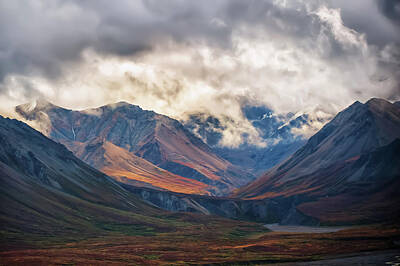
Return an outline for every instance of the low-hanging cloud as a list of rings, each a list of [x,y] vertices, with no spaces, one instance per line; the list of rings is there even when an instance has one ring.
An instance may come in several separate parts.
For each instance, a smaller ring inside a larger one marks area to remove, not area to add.
[[[398,35],[389,34],[398,30],[398,19],[387,10],[387,5],[397,6],[393,1],[338,1],[190,1],[176,0],[166,3],[152,0],[136,1],[122,1],[117,5],[107,1],[0,1],[0,49],[0,97],[4,114],[14,105],[40,97],[44,97],[64,107],[81,109],[124,100],[182,120],[194,113],[203,113],[216,117],[224,124],[221,145],[235,146],[241,143],[245,133],[250,144],[265,145],[255,129],[242,113],[243,104],[266,105],[276,113],[311,113],[327,119],[356,100],[364,101],[372,97],[380,97],[396,101],[400,96],[400,52]],[[364,19],[368,14],[371,25]],[[379,35],[374,31],[383,28]],[[362,8],[364,16],[358,15]]]

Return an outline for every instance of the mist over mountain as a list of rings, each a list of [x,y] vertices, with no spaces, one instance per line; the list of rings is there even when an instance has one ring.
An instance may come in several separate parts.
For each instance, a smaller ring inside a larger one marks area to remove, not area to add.
[[[219,155],[234,164],[240,166],[256,175],[259,175],[288,157],[304,144],[305,144],[308,137],[304,135],[305,131],[314,132],[319,125],[327,122],[327,117],[313,117],[308,114],[304,114],[296,115],[292,113],[285,115],[275,115],[271,109],[261,106],[249,106],[247,105],[243,107],[242,111],[246,119],[251,122],[252,126],[257,129],[259,135],[262,140],[263,145],[253,143],[249,140],[247,135],[243,133],[243,143],[237,147],[232,147],[221,145],[222,138],[225,130],[224,124],[218,118],[199,113],[191,115],[188,120],[183,121],[184,126],[202,139]],[[301,134],[297,133],[301,131]]]

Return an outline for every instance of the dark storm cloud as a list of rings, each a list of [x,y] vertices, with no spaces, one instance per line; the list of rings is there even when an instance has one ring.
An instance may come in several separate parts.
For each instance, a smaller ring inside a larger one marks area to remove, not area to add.
[[[150,49],[155,44],[170,38],[180,41],[189,41],[193,38],[199,37],[207,41],[217,41],[228,40],[229,34],[229,29],[219,28],[211,25],[210,21],[213,17],[213,5],[195,4],[190,1],[173,1],[163,2],[147,0],[143,1],[132,1],[124,0],[117,3],[110,1],[65,1],[61,0],[39,1],[14,1],[0,0],[0,81],[9,73],[39,73],[52,78],[61,72],[61,66],[66,63],[78,60],[83,49],[90,47],[101,52],[120,55],[127,55]]]
[[[296,8],[287,8],[275,4],[271,1],[230,1],[222,15],[224,19],[230,22],[231,25],[236,26],[240,25],[242,23],[249,25],[255,25],[262,26],[281,34],[285,34],[302,36],[310,34],[310,29],[314,26],[306,10],[305,5],[300,4],[296,5]]]
[[[62,64],[79,58],[79,51],[90,44],[94,37],[91,31],[93,24],[93,18],[85,15],[83,11],[76,7],[61,2],[17,1],[0,1],[0,81],[4,78],[7,73],[37,73],[52,77],[60,73]]]
[[[396,0],[355,0],[351,1],[345,0],[330,0],[330,6],[341,9],[341,14],[345,25],[361,33],[365,33],[369,43],[382,47],[392,42],[400,43],[400,31],[399,27],[400,9],[400,1]]]
[[[244,133],[252,135],[254,143],[258,143],[257,132],[241,114],[243,102],[269,106],[275,113],[300,112],[323,105],[325,115],[330,115],[354,101],[376,97],[399,99],[400,70],[400,45],[398,1],[378,0],[206,0],[199,1],[183,0],[162,1],[158,0],[0,0],[0,103],[11,106],[42,96],[68,108],[83,108],[97,106],[115,101],[125,100],[176,118],[195,112],[206,112],[217,117],[229,117],[224,133],[225,145],[238,145]]]
[[[98,30],[99,42],[93,44],[98,50],[108,52],[114,52],[118,54],[123,54],[136,53],[138,49],[129,50],[129,47],[135,47],[137,43],[141,47],[148,49],[158,43],[172,39],[179,42],[204,41],[210,43],[226,44],[229,39],[230,33],[230,29],[226,28],[216,27],[210,23],[214,17],[216,11],[211,3],[188,1],[164,1],[144,0],[142,1],[133,1],[141,8],[125,6],[121,1],[119,7],[110,12],[108,8],[110,1],[102,1],[99,7],[98,3],[85,7],[97,13],[101,20]],[[121,43],[118,39],[124,40]]]
[[[78,1],[56,0],[44,1],[0,0],[0,81],[9,73],[32,74],[40,74],[52,78],[62,73],[62,65],[79,60],[82,50],[89,47],[93,48],[100,52],[124,56],[151,49],[155,45],[171,38],[179,42],[203,42],[228,48],[231,44],[231,33],[242,25],[267,27],[270,32],[278,35],[307,36],[319,30],[319,26],[306,14],[305,5],[299,2],[296,9],[288,9],[275,4],[271,1],[241,1],[237,0],[205,1],[157,1],[153,0],[133,1],[124,0],[116,2],[103,0],[97,1]],[[334,5],[342,8],[345,22],[357,29],[366,32],[371,41],[382,44],[399,39],[387,29],[379,31],[379,12],[375,12],[373,5],[377,5],[384,16],[398,23],[399,13],[398,1],[389,0],[375,1],[357,1],[336,1]],[[362,5],[367,6],[369,14],[356,12]],[[307,5],[318,5],[319,1],[308,1]],[[225,23],[217,26],[218,19]],[[334,37],[332,47],[336,47]]]
[[[379,1],[376,1],[379,8],[384,15],[389,19],[395,23],[399,24],[400,22],[400,1],[398,0],[383,0]]]

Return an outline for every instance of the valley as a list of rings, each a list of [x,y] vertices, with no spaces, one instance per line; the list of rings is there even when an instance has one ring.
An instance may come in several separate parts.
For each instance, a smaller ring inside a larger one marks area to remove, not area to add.
[[[270,230],[274,232],[278,232],[299,233],[328,233],[335,232],[348,229],[352,227],[337,227],[331,226],[327,227],[321,226],[302,226],[290,225],[270,224],[266,224],[265,227]]]
[[[151,236],[133,235],[95,237],[79,241],[64,242],[53,245],[48,244],[33,247],[22,246],[9,250],[2,249],[0,253],[0,261],[5,264],[20,265],[32,264],[47,265],[73,264],[118,265],[132,264],[151,265],[210,265],[282,265],[320,265],[323,259],[348,262],[362,261],[373,262],[373,254],[385,254],[385,249],[390,251],[390,257],[383,257],[389,261],[395,259],[395,255],[399,253],[399,247],[392,242],[400,238],[400,228],[390,226],[373,226],[349,229],[333,233],[320,233],[316,234],[296,233],[262,232],[248,228],[243,228],[236,231],[226,231],[221,229],[233,225],[228,223],[220,227],[215,223],[205,222],[201,217],[191,216],[199,226],[184,227],[178,232],[168,232],[158,233]]]
[[[173,120],[156,116],[156,120],[165,121],[148,130],[158,135],[152,141],[145,141],[152,133],[136,141],[132,130],[128,139],[122,140],[129,127],[119,128],[118,123],[136,123],[144,118],[128,118],[143,110],[123,103],[90,111],[71,111],[43,102],[17,107],[18,112],[41,129],[42,134],[20,121],[0,118],[1,226],[1,263],[14,265],[31,264],[93,264],[106,265],[131,263],[154,265],[219,264],[255,264],[298,263],[339,257],[361,252],[398,249],[400,237],[398,198],[400,163],[399,129],[400,111],[399,106],[376,98],[364,104],[356,103],[340,113],[292,155],[269,170],[257,180],[249,181],[250,173],[245,174],[245,182],[237,179],[241,170],[216,154],[203,142]],[[172,136],[170,130],[157,133],[163,123],[181,130],[182,136]],[[192,166],[196,171],[171,168],[171,162]],[[109,126],[83,128],[82,124],[106,125],[101,119],[115,121]],[[143,149],[154,140],[159,149]],[[349,142],[353,132],[357,132],[357,138]],[[92,116],[95,111],[104,116]],[[318,158],[325,158],[324,162],[317,162]],[[143,115],[156,115],[145,111]],[[226,172],[215,171],[219,167]]]
[[[249,266],[254,265],[299,266],[305,265],[344,266],[400,265],[400,0],[236,0],[168,1],[146,0],[0,0],[0,266],[95,265],[183,265]]]

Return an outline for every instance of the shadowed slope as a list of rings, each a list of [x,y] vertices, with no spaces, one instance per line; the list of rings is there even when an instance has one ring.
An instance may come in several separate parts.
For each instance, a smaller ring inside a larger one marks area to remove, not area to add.
[[[296,204],[300,204],[299,209],[304,213],[318,218],[322,221],[335,221],[339,222],[388,219],[399,213],[398,203],[399,197],[394,195],[393,188],[399,188],[400,168],[400,147],[398,138],[400,138],[400,108],[396,105],[381,99],[372,99],[365,104],[357,102],[341,112],[308,141],[306,145],[301,148],[287,160],[269,171],[259,179],[236,192],[234,195],[248,199],[257,199],[283,197],[296,197]],[[379,207],[379,212],[374,210]]]
[[[358,157],[335,166],[333,171],[326,170],[320,175],[326,179],[324,186],[321,183],[321,188],[310,193],[310,196],[317,196],[318,200],[314,202],[307,202],[299,205],[298,208],[305,214],[317,218],[323,222],[363,221],[368,222],[383,221],[381,220],[394,221],[400,217],[400,196],[398,192],[400,189],[400,138],[388,145],[377,149],[373,152],[365,153]],[[330,171],[332,175],[327,175]]]
[[[161,220],[153,217],[163,212],[146,204],[122,188],[112,179],[82,162],[63,146],[48,139],[40,133],[21,122],[0,117],[0,185],[1,210],[0,223],[4,241],[8,238],[15,240],[14,236],[23,232],[36,235],[44,234],[49,236],[53,234],[67,237],[71,234],[75,236],[84,237],[85,235],[104,234],[104,228],[108,226],[130,224],[129,230],[147,232],[146,226],[151,230],[155,228],[163,228],[167,230],[169,226]]]

